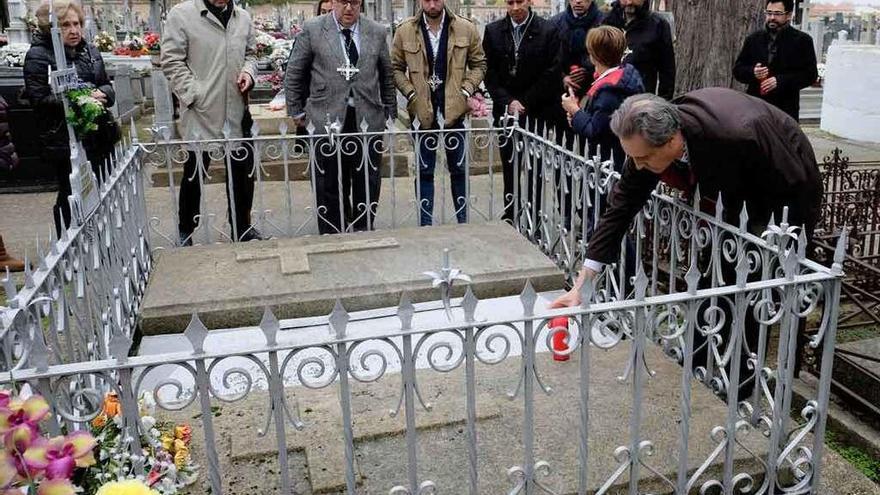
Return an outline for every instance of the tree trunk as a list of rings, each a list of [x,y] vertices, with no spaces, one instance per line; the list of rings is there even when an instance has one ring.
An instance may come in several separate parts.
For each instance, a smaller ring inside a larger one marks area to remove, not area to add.
[[[674,16],[676,64],[677,68],[676,81],[676,93],[679,94],[705,87],[739,87],[732,74],[733,64],[741,48],[746,36],[760,26],[763,21],[763,11],[766,5],[766,0],[667,0]]]

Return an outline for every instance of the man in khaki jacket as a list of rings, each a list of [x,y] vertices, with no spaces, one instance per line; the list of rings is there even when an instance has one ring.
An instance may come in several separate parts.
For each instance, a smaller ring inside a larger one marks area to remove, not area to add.
[[[180,102],[180,132],[185,140],[223,139],[225,130],[231,139],[248,137],[252,121],[247,110],[247,95],[256,79],[255,36],[250,15],[230,0],[184,0],[170,10],[163,33],[161,57],[162,68]],[[250,225],[250,214],[253,198],[253,149],[251,143],[245,143],[241,149],[233,150],[226,176],[229,208],[229,221],[233,239],[244,241],[260,239],[261,235]],[[188,153],[179,195],[178,228],[181,245],[191,245],[193,232],[198,225],[200,198],[200,181],[195,173],[198,161],[195,145]],[[202,146],[201,173],[205,173],[210,161],[207,150]]]
[[[477,29],[469,20],[453,13],[445,7],[444,0],[420,0],[421,8],[417,15],[402,22],[395,33],[392,51],[392,64],[395,86],[408,100],[407,110],[414,122],[418,118],[420,129],[439,129],[441,121],[444,129],[461,129],[469,108],[467,100],[477,89],[485,74],[487,65]],[[456,215],[459,224],[467,222],[467,182],[465,156],[466,136],[460,131],[420,134],[416,138],[419,142],[417,190],[420,213],[420,225],[431,225],[433,220],[434,174],[438,144],[442,144],[445,148]]]

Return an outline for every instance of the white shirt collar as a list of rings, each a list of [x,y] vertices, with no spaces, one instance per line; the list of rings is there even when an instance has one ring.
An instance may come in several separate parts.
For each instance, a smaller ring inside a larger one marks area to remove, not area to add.
[[[683,152],[681,158],[678,160],[682,162],[682,163],[689,164],[689,152],[688,148],[687,143],[688,142],[684,141],[683,146]]]
[[[594,84],[614,71],[619,68],[619,66],[615,66],[610,68],[606,70],[596,78]]]
[[[446,18],[445,8],[442,10],[440,22],[441,30]],[[423,11],[423,21],[425,25],[426,26],[430,26],[428,19],[425,13]],[[428,29],[429,33],[432,30]]]

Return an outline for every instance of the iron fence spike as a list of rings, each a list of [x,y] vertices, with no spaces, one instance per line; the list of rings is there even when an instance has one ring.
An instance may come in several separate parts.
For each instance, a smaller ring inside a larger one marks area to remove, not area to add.
[[[271,347],[277,345],[277,335],[280,331],[280,325],[279,321],[273,312],[270,306],[265,306],[263,314],[259,326],[265,337],[267,345]]]
[[[462,300],[462,307],[464,311],[466,321],[471,322],[475,321],[475,313],[479,300],[475,295],[473,291],[471,286],[469,285],[466,290],[465,294]]]
[[[520,300],[523,307],[524,315],[531,316],[534,314],[534,307],[537,299],[537,295],[531,282],[531,278],[527,279],[523,290],[520,295]]]
[[[204,353],[204,342],[208,334],[208,330],[207,329],[201,320],[197,312],[193,312],[190,322],[184,332],[185,337],[188,339],[193,349],[193,354],[200,354]]]
[[[336,338],[340,340],[345,338],[346,334],[346,328],[349,321],[350,317],[339,298],[338,297],[335,301],[334,307],[328,319],[331,332]]]
[[[401,329],[405,331],[412,328],[412,321],[414,316],[415,310],[408,292],[404,291],[401,295],[397,311],[397,315],[401,323]]]

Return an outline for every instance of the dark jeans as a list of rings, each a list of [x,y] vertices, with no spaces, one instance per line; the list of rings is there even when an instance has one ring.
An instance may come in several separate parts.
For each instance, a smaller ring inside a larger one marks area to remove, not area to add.
[[[72,168],[69,155],[70,149],[53,149],[46,158],[53,163],[53,167],[57,174],[58,192],[53,210],[53,215],[56,233],[60,238],[62,229],[62,218],[64,226],[71,226],[71,210],[68,198],[71,194],[70,175]],[[90,147],[86,149],[86,156],[97,179],[96,188],[104,181],[103,173],[105,168],[105,161],[110,159],[112,148],[96,149]]]
[[[255,174],[252,173],[254,168],[253,145],[248,141],[240,149],[231,149],[229,164],[226,175],[228,215],[232,236],[236,240],[251,228],[250,214],[253,202]],[[196,174],[197,157],[195,152],[190,151],[184,166],[184,175],[181,182],[179,196],[179,233],[183,238],[190,237],[199,223],[201,191],[199,178]],[[203,169],[205,173],[210,165],[209,152],[202,152]],[[226,167],[225,161],[221,166]]]
[[[543,184],[542,162],[539,155],[532,157],[527,160],[525,154],[527,150],[523,149],[516,158],[518,162],[514,163],[514,155],[515,139],[511,138],[503,141],[499,149],[502,162],[503,182],[504,195],[503,199],[504,211],[502,219],[515,225],[519,224],[519,218],[526,210],[537,228],[540,224]],[[541,136],[545,125],[542,121],[533,122],[531,131]],[[524,169],[527,173],[527,181],[525,186],[521,186],[521,179]],[[525,127],[527,117],[523,116],[519,118],[519,126]],[[503,126],[500,118],[496,118],[496,125]],[[526,170],[528,164],[531,170]]]
[[[356,137],[348,137],[331,144],[324,140],[316,141],[315,146],[317,167],[312,171],[315,186],[318,215],[318,226],[320,234],[329,234],[345,232],[349,226],[355,231],[373,230],[378,206],[381,180],[380,173],[379,137],[372,137],[367,142],[367,164],[363,163],[363,139]],[[342,133],[359,133],[355,109],[348,107]]]
[[[457,221],[461,223],[466,223],[468,218],[467,199],[467,183],[465,153],[467,143],[465,132],[447,132],[442,134],[428,133],[419,135],[419,179],[417,191],[419,203],[420,219],[420,226],[432,225],[433,221],[434,191],[434,174],[438,149],[442,147],[445,151]],[[464,126],[460,121],[445,128],[448,129],[460,129]]]

